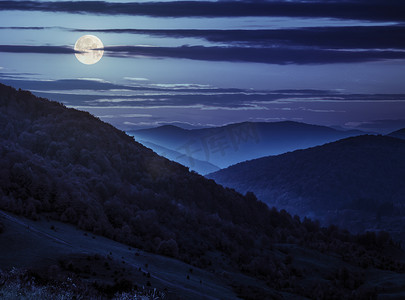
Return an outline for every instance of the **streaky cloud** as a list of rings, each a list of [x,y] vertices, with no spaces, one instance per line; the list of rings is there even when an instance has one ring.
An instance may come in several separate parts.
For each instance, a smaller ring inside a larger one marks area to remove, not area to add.
[[[54,27],[41,27],[33,26],[35,27],[25,26],[16,26],[6,27],[2,26],[1,28],[0,26],[0,30],[40,30],[52,28]]]
[[[0,52],[19,53],[35,53],[56,54],[70,54],[78,52],[76,51],[71,47],[59,46],[40,46],[18,45],[0,45]]]
[[[305,47],[275,47],[271,48],[261,47],[219,47],[191,46],[185,45],[178,47],[122,46],[110,46],[102,48],[108,55],[126,58],[142,56],[149,57],[186,59],[208,61],[241,62],[260,63],[286,65],[287,64],[319,64],[350,63],[376,61],[396,59],[405,59],[405,51],[383,50],[349,50],[321,49]],[[71,54],[75,53],[74,49],[64,46],[38,46],[16,45],[0,45],[0,52],[23,53]]]
[[[101,1],[63,1],[59,2],[45,1],[0,1],[0,10],[19,10],[74,13],[84,13],[114,15],[120,14],[131,15],[139,15],[161,17],[232,17],[255,16],[320,17],[367,20],[400,21],[405,21],[405,3],[399,0],[377,1],[322,1],[288,2],[280,1],[183,1],[161,2],[121,3]]]
[[[274,48],[254,47],[219,47],[189,46],[188,45],[177,47],[157,47],[135,46],[117,46],[105,47],[104,49],[109,55],[126,57],[137,56],[172,58],[212,61],[247,62],[256,63],[278,64],[282,65],[291,64],[320,64],[343,63],[349,63],[375,61],[394,59],[405,59],[405,52],[388,50],[383,51],[375,50],[360,51],[356,50],[352,51],[346,51],[304,48],[288,48],[280,47]]]
[[[126,107],[141,106],[149,107],[153,106],[162,107],[181,107],[189,105],[205,105],[199,108],[208,110],[217,107],[252,109],[269,104],[276,104],[326,102],[343,103],[349,102],[356,103],[379,103],[392,102],[405,103],[405,94],[353,94],[329,90],[300,89],[294,90],[253,90],[220,88],[203,90],[199,87],[186,89],[183,93],[174,93],[178,91],[175,86],[169,86],[162,90],[147,82],[143,87],[134,87],[130,85],[118,85],[105,81],[83,79],[69,79],[48,81],[38,80],[18,80],[2,79],[2,81],[13,86],[24,88],[29,87],[35,94],[67,102],[71,105],[84,105],[90,107],[111,107],[121,103]],[[159,91],[156,96],[148,95],[151,90]]]
[[[231,43],[268,46],[303,46],[338,49],[345,48],[355,49],[376,48],[380,49],[387,48],[405,48],[405,27],[397,25],[395,26],[353,26],[331,27],[312,27],[302,28],[265,30],[261,29],[253,30],[210,30],[188,29],[100,29],[71,29],[75,32],[125,33],[174,38],[199,38],[211,42]]]

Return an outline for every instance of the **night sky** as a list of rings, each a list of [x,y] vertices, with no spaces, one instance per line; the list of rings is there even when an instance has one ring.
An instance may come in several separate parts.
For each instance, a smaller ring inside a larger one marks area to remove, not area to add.
[[[245,121],[275,121],[290,120],[309,123],[361,129],[386,133],[405,126],[405,2],[400,0],[331,0],[283,1],[247,0],[243,1],[120,1],[0,1],[0,82],[19,88],[29,89],[37,95],[63,102],[68,106],[88,111],[123,130],[128,130],[167,124],[178,124],[198,126],[214,126]],[[86,33],[99,37],[104,45],[104,56],[96,65],[84,65],[76,59],[73,47],[77,39]]]

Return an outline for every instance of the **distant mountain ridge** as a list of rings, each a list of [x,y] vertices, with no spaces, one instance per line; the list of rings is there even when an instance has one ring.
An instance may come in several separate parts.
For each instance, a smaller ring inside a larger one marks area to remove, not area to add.
[[[405,141],[393,137],[364,135],[341,140],[324,145],[275,156],[271,156],[241,163],[208,175],[208,177],[225,186],[233,188],[242,193],[252,191],[263,201],[270,205],[303,216],[309,216],[322,220],[323,224],[336,224],[359,232],[370,229],[388,230],[401,239],[405,240],[405,167]]]
[[[206,174],[206,170],[202,169],[194,163],[194,159],[200,161],[205,161],[220,168],[224,168],[237,163],[270,155],[274,155],[323,144],[329,142],[338,140],[342,138],[364,134],[364,132],[353,130],[346,131],[334,129],[329,127],[288,121],[281,122],[244,122],[218,127],[188,130],[171,125],[167,125],[155,128],[132,131],[128,133],[134,136],[136,140],[150,143],[180,153],[178,157],[167,157],[183,164],[186,156],[186,166],[202,174]],[[159,150],[151,145],[150,145],[152,150]]]

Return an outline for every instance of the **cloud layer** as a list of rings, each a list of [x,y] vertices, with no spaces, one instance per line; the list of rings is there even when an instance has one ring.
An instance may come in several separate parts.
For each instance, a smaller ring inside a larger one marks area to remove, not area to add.
[[[18,45],[0,45],[0,52],[17,53],[35,53],[56,54],[71,54],[77,52],[73,48],[64,46],[38,46]]]
[[[299,89],[287,90],[260,90],[220,88],[183,83],[174,85],[170,84],[154,84],[147,81],[129,81],[121,84],[113,83],[93,78],[83,78],[59,80],[42,80],[24,79],[25,74],[15,74],[10,78],[10,73],[0,72],[0,80],[4,83],[18,88],[29,89],[39,96],[63,102],[68,106],[88,111],[124,130],[161,125],[175,122],[205,125],[211,124],[218,125],[231,122],[238,122],[246,120],[257,121],[295,120],[318,124],[337,124],[377,131],[388,132],[388,128],[398,129],[400,124],[396,122],[392,124],[378,122],[374,124],[375,115],[373,111],[380,110],[385,112],[390,111],[393,116],[399,119],[405,108],[405,94],[353,94],[330,90],[303,90]]]
[[[148,2],[136,3],[121,3],[101,1],[63,1],[59,2],[43,1],[0,1],[0,10],[23,10],[57,12],[102,14],[113,15],[119,14],[132,15],[140,15],[160,17],[230,17],[253,16],[269,16],[306,17],[310,18],[319,17],[382,21],[405,21],[405,3],[400,0],[383,0],[321,1],[250,1],[245,1],[221,1],[217,2],[199,1]]]
[[[230,46],[219,47],[191,46],[186,45],[178,47],[156,47],[134,46],[113,46],[104,48],[105,55],[121,57],[136,57],[141,56],[163,58],[170,58],[209,61],[244,62],[257,63],[278,64],[282,65],[289,64],[317,64],[346,63],[363,62],[396,59],[405,59],[405,51],[381,50],[343,50],[308,48],[299,48],[277,47],[273,48],[253,47],[240,47]],[[28,53],[69,54],[74,53],[73,49],[63,46],[38,46],[16,45],[0,45],[0,52]]]
[[[207,30],[185,29],[164,30],[148,29],[74,29],[71,31],[80,32],[124,33],[174,38],[199,38],[211,42],[264,46],[301,46],[331,48],[335,49],[344,48],[360,49],[371,48],[405,48],[405,26],[343,26],[341,27],[313,27],[289,29],[263,30]]]
[[[354,51],[331,50],[311,48],[288,48],[280,47],[276,48],[226,47],[185,46],[178,47],[152,47],[128,46],[106,47],[103,49],[111,55],[124,56],[142,56],[155,57],[178,58],[213,61],[248,62],[275,64],[315,64],[338,63],[348,63],[374,61],[390,59],[405,59],[405,52],[386,50],[382,51],[378,50]]]
[[[398,102],[405,103],[405,94],[353,94],[327,90],[301,90],[297,89],[291,90],[253,90],[230,88],[217,88],[209,86],[202,87],[194,84],[164,85],[158,85],[145,82],[137,84],[130,82],[126,84],[119,84],[91,79],[80,79],[48,80],[44,81],[36,80],[13,79],[8,77],[9,73],[5,76],[0,72],[1,81],[10,85],[32,90],[42,96],[52,98],[75,105],[99,107],[163,107],[182,107],[189,106],[198,107],[205,110],[214,109],[258,109],[268,104],[289,104],[294,103],[299,104],[298,110],[303,110],[299,107],[303,102],[308,103],[379,103]],[[322,108],[319,112],[328,112],[328,109]]]

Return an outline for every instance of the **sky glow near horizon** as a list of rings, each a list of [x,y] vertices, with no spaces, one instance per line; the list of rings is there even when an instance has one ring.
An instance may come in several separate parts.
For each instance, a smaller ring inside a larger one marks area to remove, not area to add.
[[[0,1],[0,82],[19,88],[30,89],[36,94],[92,113],[124,130],[178,123],[202,126],[213,126],[246,121],[277,121],[290,120],[323,125],[332,125],[384,132],[405,127],[405,18],[394,12],[405,7],[400,1],[365,1],[357,0],[341,2],[315,0],[304,3],[297,1],[209,1],[210,5],[200,1],[189,1],[180,14],[175,8],[177,2],[163,1],[154,4],[148,1],[94,2],[82,6],[74,1]],[[105,47],[104,56],[96,65],[83,65],[74,57],[73,46],[77,39],[84,34],[92,34],[100,38]],[[358,8],[362,7],[379,12],[359,14]],[[143,15],[137,15],[138,4]]]

